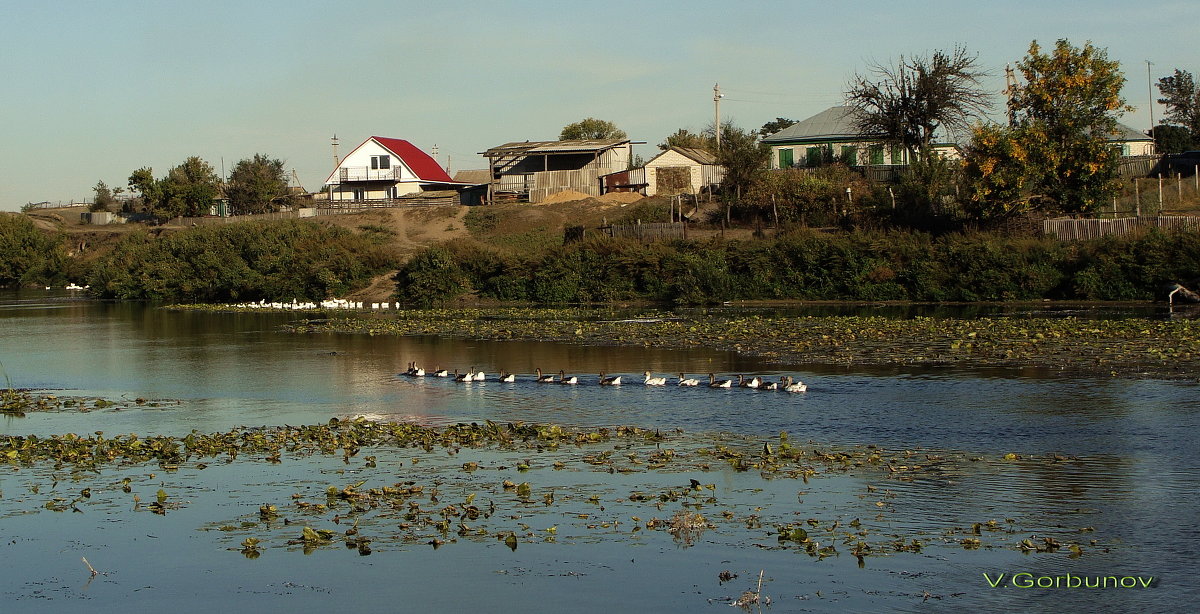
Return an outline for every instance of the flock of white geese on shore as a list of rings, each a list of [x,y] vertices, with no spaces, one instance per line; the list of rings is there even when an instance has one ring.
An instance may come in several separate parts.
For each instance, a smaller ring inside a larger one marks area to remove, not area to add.
[[[803,382],[797,381],[791,376],[781,376],[778,381],[767,381],[757,375],[747,380],[741,373],[734,379],[718,379],[714,373],[709,373],[707,383],[700,379],[686,377],[684,373],[679,373],[673,384],[682,387],[737,388],[743,388],[761,390],[778,390],[794,393],[807,392],[807,387]],[[425,369],[416,366],[416,362],[410,362],[404,375],[412,377],[436,377],[449,378],[457,382],[469,382],[484,381],[488,379],[484,371],[475,371],[473,367],[463,374],[456,369],[452,372],[440,367],[427,373]],[[577,376],[567,374],[561,370],[556,374],[546,374],[538,367],[532,381],[541,384],[576,385],[582,383]],[[664,376],[655,376],[649,371],[644,371],[642,384],[646,386],[666,386],[672,383]],[[602,386],[622,386],[622,376],[609,376],[600,371],[597,383]],[[515,382],[517,378],[515,374],[502,371],[495,380],[501,382]]]

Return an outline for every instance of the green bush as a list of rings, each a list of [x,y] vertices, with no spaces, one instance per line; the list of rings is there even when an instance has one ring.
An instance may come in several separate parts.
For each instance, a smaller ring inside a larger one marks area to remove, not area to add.
[[[46,233],[38,229],[30,219],[23,215],[0,213],[0,287],[39,285],[61,285],[66,282],[71,264],[59,236]]]
[[[444,271],[428,252],[406,266],[426,270],[445,285],[427,291],[413,280],[422,279],[416,270],[400,281],[399,294],[415,302],[424,291],[442,296],[471,287],[483,298],[553,304],[639,300],[681,304],[703,304],[734,300],[790,299],[819,300],[999,301],[1052,299],[1149,300],[1164,282],[1190,280],[1200,275],[1200,235],[1194,232],[1163,233],[1156,231],[1130,238],[1112,238],[1070,245],[1050,238],[1027,239],[981,233],[934,236],[925,233],[865,231],[833,234],[801,230],[769,241],[679,241],[646,245],[604,237],[552,248],[536,256],[519,256],[451,242],[433,250],[451,250],[448,258],[461,263]]]
[[[264,300],[317,300],[344,295],[368,284],[373,276],[395,264],[393,257],[374,240],[342,228],[308,221],[250,222],[193,229],[155,237],[145,232],[131,234],[116,245],[111,253],[97,261],[88,278],[94,292],[107,298],[214,302]]]

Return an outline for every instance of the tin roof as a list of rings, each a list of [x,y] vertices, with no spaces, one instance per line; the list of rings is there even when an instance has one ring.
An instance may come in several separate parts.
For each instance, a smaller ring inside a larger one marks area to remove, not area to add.
[[[630,139],[593,139],[589,140],[532,141],[512,142],[491,148],[480,154],[489,157],[498,157],[512,155],[548,155],[582,153],[594,153],[631,143]]]

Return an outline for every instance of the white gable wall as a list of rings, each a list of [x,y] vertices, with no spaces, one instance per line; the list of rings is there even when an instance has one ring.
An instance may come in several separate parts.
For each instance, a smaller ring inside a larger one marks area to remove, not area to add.
[[[417,181],[418,179],[411,169],[406,166],[402,160],[371,138],[349,154],[338,165],[339,172],[333,174],[331,181],[336,183],[341,169],[348,169],[350,178],[369,176],[367,177],[377,176],[380,171],[371,169],[371,156],[387,155],[390,160],[390,168],[383,172],[390,178],[393,170],[397,172],[396,177],[398,181]]]
[[[688,192],[693,194],[698,192],[703,185],[703,177],[701,165],[690,158],[674,150],[668,150],[646,163],[645,168],[646,196],[655,196],[658,191],[657,169],[663,167],[679,167],[684,166],[689,167],[690,177]]]

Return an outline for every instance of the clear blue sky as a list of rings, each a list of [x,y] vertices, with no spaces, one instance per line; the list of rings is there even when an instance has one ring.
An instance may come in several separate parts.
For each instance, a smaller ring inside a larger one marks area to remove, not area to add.
[[[590,116],[611,120],[644,145],[638,151],[649,158],[656,144],[678,128],[700,129],[713,120],[712,86],[718,81],[726,95],[720,111],[743,127],[756,128],[777,116],[802,119],[840,102],[848,79],[871,63],[963,44],[992,72],[999,110],[1004,65],[1021,59],[1034,38],[1047,45],[1062,37],[1079,46],[1089,39],[1121,63],[1128,79],[1124,95],[1137,110],[1122,121],[1141,130],[1150,127],[1146,60],[1156,81],[1178,67],[1200,75],[1200,3],[1194,0],[1127,2],[1094,1],[758,2],[666,2],[420,1],[109,1],[40,3],[4,0],[4,34],[0,39],[0,90],[5,128],[0,136],[0,210],[15,210],[25,203],[89,198],[98,179],[122,187],[131,171],[149,165],[160,176],[192,154],[207,159],[218,171],[258,152],[285,160],[309,190],[318,189],[332,168],[331,135],[338,134],[342,154],[371,135],[405,138],[428,152],[436,143],[443,165],[449,155],[452,170],[485,167],[477,153],[507,141],[555,139],[563,125]]]

